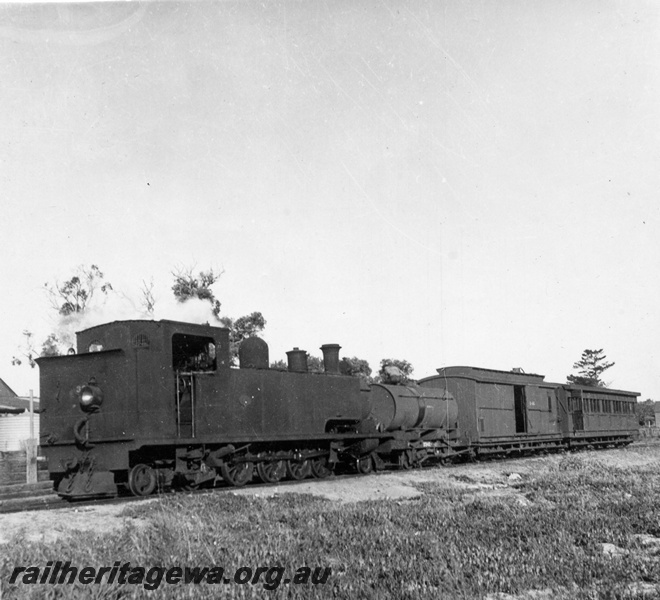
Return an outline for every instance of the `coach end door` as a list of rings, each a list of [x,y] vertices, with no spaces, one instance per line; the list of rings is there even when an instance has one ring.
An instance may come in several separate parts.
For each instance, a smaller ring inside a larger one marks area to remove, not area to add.
[[[583,400],[580,392],[579,396],[578,394],[571,395],[570,402],[572,410],[573,420],[573,427],[574,431],[584,431],[584,425]]]

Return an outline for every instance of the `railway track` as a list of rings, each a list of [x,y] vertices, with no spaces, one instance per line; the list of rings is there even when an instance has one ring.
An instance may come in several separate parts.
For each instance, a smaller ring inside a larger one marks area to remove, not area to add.
[[[19,496],[11,492],[0,492],[0,514],[70,508],[74,509],[116,504],[129,504],[142,501],[165,498],[175,495],[197,495],[231,493],[240,488],[228,485],[217,487],[192,490],[171,490],[152,494],[148,496],[141,497],[129,495],[123,496],[72,501],[66,501],[52,491],[51,482],[43,482],[49,484],[48,492],[44,492],[41,488],[31,488],[27,486],[21,486],[23,493]],[[287,487],[312,481],[311,479],[303,480],[282,480],[274,484],[256,482],[249,484],[250,489],[267,489],[274,486]],[[345,480],[361,476],[360,472],[333,474],[328,479],[335,481]]]
[[[53,491],[51,481],[44,481],[33,484],[23,484],[3,486],[0,490],[0,514],[11,512],[18,512],[22,510],[40,510],[47,509],[56,505],[65,503]]]

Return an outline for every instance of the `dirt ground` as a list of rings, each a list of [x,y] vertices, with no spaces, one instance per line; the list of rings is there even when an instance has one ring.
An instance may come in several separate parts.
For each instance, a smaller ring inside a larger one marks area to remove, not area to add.
[[[564,455],[547,456],[442,466],[420,470],[384,472],[361,477],[303,481],[299,483],[266,487],[257,486],[241,488],[230,492],[234,494],[267,497],[289,493],[303,493],[324,497],[337,502],[356,502],[374,499],[392,499],[404,501],[425,494],[417,485],[423,483],[430,483],[456,489],[472,490],[475,498],[482,496],[505,496],[523,505],[529,502],[514,486],[534,471],[550,468],[561,460]],[[37,541],[52,541],[79,531],[91,531],[103,536],[130,521],[132,528],[147,527],[148,521],[120,516],[126,504],[115,504],[92,507],[74,507],[47,511],[27,512],[0,515],[0,545],[9,543],[16,537]],[[579,453],[580,458],[586,461],[597,461],[602,464],[630,468],[652,464],[660,465],[660,446],[646,447],[634,445],[625,449]]]

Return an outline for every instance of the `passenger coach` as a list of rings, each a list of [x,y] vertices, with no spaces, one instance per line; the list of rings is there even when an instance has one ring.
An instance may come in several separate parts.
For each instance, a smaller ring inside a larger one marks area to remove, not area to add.
[[[535,449],[589,446],[597,447],[631,443],[636,426],[635,406],[638,393],[598,387],[587,387],[548,382],[543,375],[525,373],[520,369],[505,371],[468,367],[448,367],[437,369],[437,375],[422,379],[419,383],[420,387],[444,388],[459,400],[458,404],[461,444],[473,446],[479,455]]]

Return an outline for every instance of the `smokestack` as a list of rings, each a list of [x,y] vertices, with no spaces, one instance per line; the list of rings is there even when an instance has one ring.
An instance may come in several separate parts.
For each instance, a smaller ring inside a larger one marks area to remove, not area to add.
[[[294,349],[290,351],[286,352],[288,361],[288,370],[291,372],[308,372],[307,356],[307,352],[305,350],[301,350],[297,347],[294,347]]]
[[[323,354],[324,369],[326,373],[338,374],[340,372],[339,367],[339,351],[341,347],[339,344],[325,344],[321,346]]]

